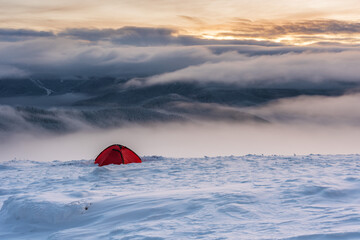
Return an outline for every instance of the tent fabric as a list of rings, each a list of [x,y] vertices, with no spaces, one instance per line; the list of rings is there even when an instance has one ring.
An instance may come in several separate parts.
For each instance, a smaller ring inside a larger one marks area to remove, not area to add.
[[[116,144],[110,146],[105,149],[99,154],[95,160],[95,164],[97,164],[101,166],[112,164],[123,164],[136,163],[140,163],[142,162],[139,156],[134,152],[130,149],[126,147],[121,145]]]

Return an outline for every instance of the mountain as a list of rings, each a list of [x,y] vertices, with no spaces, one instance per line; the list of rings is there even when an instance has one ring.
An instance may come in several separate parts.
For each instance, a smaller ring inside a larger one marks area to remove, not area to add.
[[[323,96],[340,96],[354,87],[347,85],[335,88],[246,88],[233,85],[222,84],[174,83],[128,87],[126,79],[105,78],[75,79],[4,79],[0,80],[0,130],[5,131],[21,131],[33,129],[41,129],[53,132],[64,132],[73,131],[85,126],[104,128],[118,127],[128,123],[139,123],[179,121],[227,121],[267,123],[267,120],[246,112],[243,108],[258,106],[276,100],[304,95],[312,96],[316,95]]]

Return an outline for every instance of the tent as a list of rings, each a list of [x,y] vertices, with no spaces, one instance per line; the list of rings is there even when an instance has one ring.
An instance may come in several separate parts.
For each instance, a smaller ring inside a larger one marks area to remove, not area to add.
[[[101,166],[112,164],[123,164],[136,163],[140,163],[142,162],[139,156],[130,149],[124,146],[116,144],[110,146],[105,149],[99,154],[95,160],[95,164],[97,164]]]

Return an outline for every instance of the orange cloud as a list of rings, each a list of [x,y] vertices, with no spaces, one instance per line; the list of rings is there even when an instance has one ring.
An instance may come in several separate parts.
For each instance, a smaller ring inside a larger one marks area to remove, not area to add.
[[[333,42],[353,44],[354,43],[360,43],[360,22],[354,21],[344,21],[328,19],[312,20],[306,20],[282,22],[258,21],[252,21],[244,19],[235,19],[233,21],[223,25],[214,26],[212,30],[205,30],[202,34],[204,38],[221,39],[242,39],[265,40],[290,44],[306,44],[322,42]]]

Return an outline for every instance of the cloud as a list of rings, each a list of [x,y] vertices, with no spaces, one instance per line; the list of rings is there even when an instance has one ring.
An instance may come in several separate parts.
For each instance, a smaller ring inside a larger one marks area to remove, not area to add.
[[[202,20],[201,19],[201,18],[190,16],[183,15],[179,15],[177,16],[184,20],[189,21],[187,22],[193,23],[197,25],[205,26],[206,24],[207,23]]]
[[[16,35],[26,35],[42,36],[14,42],[0,42],[0,78],[12,77],[57,78],[79,77],[84,78],[111,76],[115,78],[132,79],[131,84],[146,85],[176,82],[186,82],[234,84],[244,87],[293,87],[297,88],[306,87],[336,87],[338,83],[359,83],[359,69],[360,53],[355,47],[333,46],[316,46],[304,47],[286,46],[232,45],[216,40],[207,41],[199,39],[200,45],[187,45],[193,37],[189,38],[187,43],[181,36],[174,35],[174,30],[167,29],[129,28],[115,30],[107,29],[99,30],[69,29],[55,36],[29,33],[12,33]],[[205,44],[212,41],[219,44]]]
[[[166,28],[157,28],[135,27],[124,27],[117,29],[88,29],[84,28],[76,29],[68,29],[59,33],[58,36],[63,37],[67,37],[95,42],[98,41],[108,41],[118,45],[145,46],[163,46],[174,45],[183,46],[206,45],[236,45],[240,44],[272,46],[279,46],[280,44],[268,41],[242,40],[225,40],[205,39],[189,35],[181,35],[176,29]]]
[[[63,36],[70,37],[77,39],[92,41],[96,41],[105,40],[114,42],[119,44],[130,45],[139,45],[143,46],[154,45],[164,45],[173,44],[177,42],[175,41],[181,42],[177,38],[172,36],[176,31],[172,29],[164,28],[153,28],[131,27],[125,27],[118,29],[88,29],[84,28],[78,29],[68,29],[64,31],[59,33],[59,36]]]
[[[229,24],[232,25],[230,33],[219,34],[223,36],[227,35],[247,37],[277,37],[287,35],[296,34],[305,35],[328,34],[360,34],[360,22],[352,21],[344,21],[328,19],[316,20],[301,20],[290,22],[280,22],[280,23],[265,21],[245,21],[242,19],[236,20]]]
[[[96,42],[86,42],[66,37],[41,37],[24,41],[10,42],[0,42],[0,65],[8,66],[26,73],[31,77],[50,78],[59,78],[72,76],[95,77],[109,76],[122,78],[137,77],[141,77],[173,71],[194,65],[198,65],[210,61],[218,61],[225,58],[239,58],[235,52],[231,53],[231,49],[218,54],[210,49],[205,45],[190,46],[174,45],[149,46],[125,45],[120,45],[116,43],[100,41]],[[5,77],[9,74],[2,74],[1,76]]]
[[[28,72],[25,71],[21,69],[17,68],[13,66],[5,65],[1,65],[0,63],[0,79],[7,78],[15,78],[13,79],[27,77],[29,76]]]
[[[307,45],[321,43],[321,42],[349,44],[359,44],[360,25],[360,21],[353,21],[326,19],[317,19],[288,21],[268,21],[264,20],[252,21],[247,21],[243,19],[234,19],[234,20],[222,25],[222,27],[216,27],[217,32],[213,33],[213,37],[222,38],[253,39],[266,39],[269,41],[292,45]]]
[[[93,28],[69,28],[56,33],[49,31],[38,31],[27,29],[8,29],[4,28],[0,29],[0,41],[14,41],[25,40],[33,38],[47,38],[51,37],[62,38],[70,38],[76,40],[83,40],[91,42],[95,42],[103,41],[119,45],[142,46],[167,46],[171,45],[182,46],[211,45],[247,45],[270,46],[281,46],[285,43],[301,43],[305,42],[310,43],[324,42],[341,43],[358,43],[357,35],[360,31],[360,23],[356,22],[351,22],[331,20],[313,20],[279,23],[261,21],[253,22],[242,19],[238,20],[236,20],[225,25],[216,27],[207,34],[205,30],[198,32],[198,35],[187,35],[181,34],[181,29],[156,27],[142,27],[128,26],[116,29],[110,28],[99,29]],[[193,20],[200,20],[192,17],[180,16],[182,19]],[[200,35],[211,35],[216,38],[204,38]]]
[[[303,96],[292,98],[287,98],[274,101],[259,107],[253,107],[249,109],[249,113],[254,114],[268,120],[273,123],[290,124],[295,124],[299,126],[302,124],[325,126],[349,126],[360,127],[360,112],[355,110],[356,107],[360,101],[360,93],[353,93],[334,97],[318,96]]]
[[[360,62],[360,51],[353,51],[316,53],[309,53],[305,52],[298,54],[290,53],[279,55],[256,56],[250,57],[241,54],[232,56],[232,59],[227,59],[217,62],[208,62],[196,66],[192,66],[179,70],[150,77],[141,81],[147,84],[157,84],[173,82],[197,82],[201,83],[218,82],[233,84],[245,87],[270,87],[274,86],[283,87],[301,87],[321,85],[324,87],[339,83],[360,83],[360,69],[357,67]],[[135,83],[140,79],[133,79],[132,82]]]
[[[102,44],[91,44],[83,43],[75,40],[56,38],[58,39],[40,39],[29,41],[0,44],[0,64],[14,67],[28,73],[32,76],[37,77],[52,77],[59,78],[69,76],[82,76],[91,77],[102,76],[124,77],[138,75],[145,76],[171,71],[207,61],[209,55],[212,55],[208,49],[201,47],[153,47],[149,48],[133,47],[120,47],[116,45]]]
[[[52,149],[61,146],[66,150],[64,155],[56,155],[57,159],[69,160],[95,157],[90,149],[102,148],[99,145],[125,142],[130,145],[134,143],[140,150],[141,155],[158,155],[184,157],[188,156],[204,156],[258,154],[300,154],[321,153],[325,154],[358,153],[358,143],[360,139],[360,113],[355,110],[360,100],[360,93],[336,97],[312,96],[283,99],[264,105],[244,108],[240,107],[226,107],[216,103],[208,104],[202,104],[194,102],[173,102],[167,106],[169,110],[175,111],[187,118],[175,118],[163,111],[158,112],[154,109],[141,109],[136,107],[102,110],[104,109],[65,109],[57,108],[47,109],[0,106],[0,148],[5,159],[19,158],[24,159],[49,160],[53,156],[38,150],[43,148]],[[75,142],[87,146],[79,149]],[[23,151],[15,151],[21,144]],[[179,145],[186,148],[186,152],[179,149]],[[264,124],[260,119],[266,119],[269,123]]]
[[[272,120],[272,124],[258,124],[234,121],[230,122],[223,121],[209,122],[164,122],[148,124],[132,124],[106,130],[87,128],[82,131],[72,131],[68,134],[39,134],[38,130],[30,128],[30,132],[26,134],[19,130],[17,135],[1,134],[5,139],[1,140],[0,149],[4,160],[9,160],[15,158],[41,160],[47,161],[54,158],[53,151],[44,152],[43,149],[58,149],[60,145],[64,151],[60,155],[56,155],[56,159],[64,160],[79,159],[93,159],[103,146],[115,143],[124,143],[138,147],[140,155],[158,155],[170,157],[182,157],[256,154],[318,154],[316,153],[327,154],[359,153],[360,130],[359,125],[359,113],[354,110],[360,100],[358,95],[351,95],[343,97],[331,98],[304,97],[292,99],[287,99],[254,109],[259,114]],[[18,121],[13,123],[15,128],[19,128],[23,120],[14,115],[13,109],[6,109],[0,108],[0,113]],[[47,124],[51,124],[51,120],[59,120],[51,116],[42,116]],[[72,117],[69,125],[74,127],[77,119]],[[20,145],[23,151],[17,151]],[[81,127],[85,127],[79,121],[78,123]]]
[[[38,31],[27,29],[16,29],[4,28],[0,28],[0,41],[16,41],[25,40],[30,38],[47,37],[51,37],[55,36],[53,32],[49,31]]]

